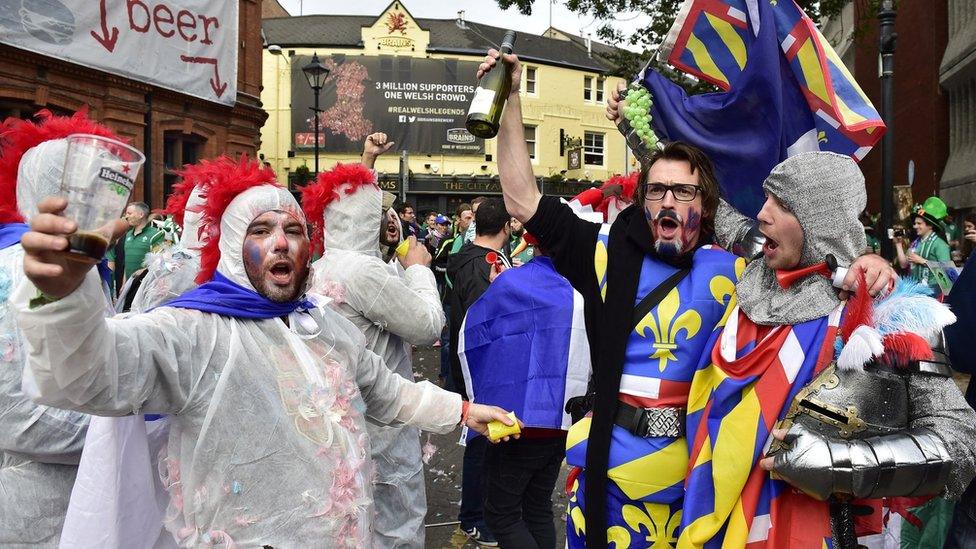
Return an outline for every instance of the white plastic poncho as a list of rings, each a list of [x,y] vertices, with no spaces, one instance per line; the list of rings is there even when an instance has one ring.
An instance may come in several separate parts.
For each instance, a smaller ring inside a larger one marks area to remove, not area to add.
[[[14,287],[23,279],[23,249],[17,244],[0,251],[0,547],[53,547],[57,545],[90,416],[36,404],[23,393],[21,383],[27,355],[9,298]],[[37,204],[41,198],[58,193],[67,140],[59,139],[44,142],[26,152],[19,163],[16,193],[19,212],[28,220],[37,214]],[[95,315],[103,315],[107,303],[96,276],[95,293],[92,297]]]
[[[92,417],[62,531],[61,548],[148,547],[157,548],[175,546],[172,537],[162,528],[169,496],[160,482],[157,457],[162,452],[165,460],[165,446],[169,431],[169,418],[159,418],[148,422],[140,415],[119,417]],[[196,287],[195,277],[199,269],[199,234],[201,214],[193,210],[204,203],[200,187],[195,187],[186,204],[184,228],[178,243],[147,261],[148,271],[132,301],[131,312],[142,313]]]
[[[352,195],[341,189],[337,198],[324,209],[325,253],[314,265],[315,274],[312,291],[332,296],[334,308],[353,323],[364,334],[368,348],[382,357],[390,370],[408,380],[413,380],[411,345],[431,344],[438,338],[445,320],[433,274],[429,268],[419,265],[408,267],[401,277],[395,267],[383,262],[378,239],[382,214],[382,197],[380,189],[374,185],[357,185]],[[376,466],[374,542],[375,547],[424,548],[424,523],[427,507],[421,448],[418,429],[411,427],[390,427],[368,423],[367,430],[372,444],[372,458]],[[365,177],[375,177],[363,167]]]
[[[327,307],[291,314],[287,325],[279,318],[263,320],[238,319],[192,310],[161,307],[145,314],[104,319],[99,315],[97,276],[91,272],[79,289],[57,302],[30,309],[27,303],[37,290],[28,282],[19,285],[14,298],[30,351],[29,375],[43,402],[100,415],[159,413],[172,415],[165,469],[170,496],[166,527],[184,547],[231,542],[244,546],[309,547],[369,547],[372,512],[365,414],[381,423],[401,422],[436,432],[449,432],[460,420],[461,400],[429,383],[414,384],[390,372],[379,357],[365,348],[365,339],[356,327]],[[221,220],[219,271],[235,283],[251,289],[240,254],[247,225],[257,216],[272,209],[301,213],[287,190],[268,185],[245,190],[230,203]]]

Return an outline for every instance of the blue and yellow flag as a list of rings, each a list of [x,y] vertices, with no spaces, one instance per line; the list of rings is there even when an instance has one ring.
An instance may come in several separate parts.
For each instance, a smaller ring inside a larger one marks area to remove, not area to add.
[[[875,108],[811,20],[792,0],[686,0],[658,56],[682,71],[712,83],[724,91],[688,97],[682,89],[651,69],[645,70],[641,80],[655,98],[652,111],[654,130],[663,139],[687,141],[709,153],[726,196],[743,212],[755,216],[763,200],[761,183],[776,164],[796,153],[819,150],[837,152],[861,161],[883,134],[885,126]]]

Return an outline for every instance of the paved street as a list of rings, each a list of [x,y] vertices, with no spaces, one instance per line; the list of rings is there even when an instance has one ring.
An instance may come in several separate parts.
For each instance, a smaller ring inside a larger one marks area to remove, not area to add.
[[[457,534],[457,513],[460,501],[461,467],[464,447],[458,445],[459,430],[447,435],[430,435],[429,442],[438,448],[425,468],[428,507],[426,539],[426,547],[434,549],[457,548],[474,548],[478,546],[467,541],[465,537]],[[427,379],[436,383],[440,365],[440,348],[422,347],[414,352],[414,368],[418,378]],[[561,476],[557,482],[553,500],[557,537],[557,547],[562,547],[564,543],[565,522],[563,518],[566,506],[566,499],[564,491],[567,470],[564,466]],[[424,433],[422,443],[428,440]]]

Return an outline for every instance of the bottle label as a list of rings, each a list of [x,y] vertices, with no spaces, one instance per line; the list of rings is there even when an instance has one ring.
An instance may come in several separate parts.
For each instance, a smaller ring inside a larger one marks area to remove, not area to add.
[[[478,87],[476,90],[471,102],[469,110],[469,114],[479,113],[480,114],[487,114],[491,106],[495,96],[495,91],[485,88]]]

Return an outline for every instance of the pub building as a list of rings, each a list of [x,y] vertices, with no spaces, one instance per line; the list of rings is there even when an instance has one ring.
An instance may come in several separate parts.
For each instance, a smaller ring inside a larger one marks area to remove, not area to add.
[[[366,134],[384,131],[397,145],[375,163],[380,186],[412,204],[419,214],[430,209],[451,215],[459,204],[480,196],[500,195],[495,140],[479,140],[464,129],[464,119],[476,85],[476,71],[488,48],[499,43],[506,29],[466,20],[462,11],[454,19],[415,19],[404,2],[393,1],[380,14],[367,16],[327,15],[288,16],[284,10],[264,19],[264,89],[260,97],[269,117],[262,130],[260,154],[293,189],[314,178],[316,131],[319,171],[326,171],[338,162],[358,162]],[[616,174],[625,174],[638,169],[621,136],[605,116],[605,99],[622,79],[611,75],[614,48],[552,28],[540,35],[519,32],[514,47],[523,64],[521,89],[526,141],[539,187],[549,194],[570,197]]]

